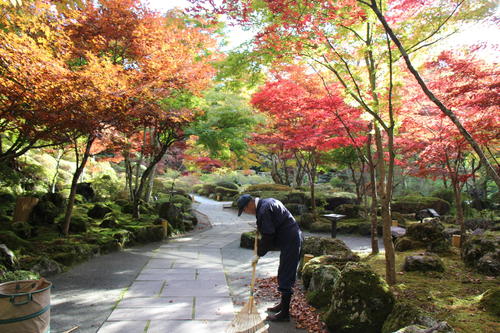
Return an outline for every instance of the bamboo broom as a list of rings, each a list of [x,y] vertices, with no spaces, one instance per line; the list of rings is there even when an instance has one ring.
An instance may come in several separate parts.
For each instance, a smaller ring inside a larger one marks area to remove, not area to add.
[[[256,263],[252,263],[252,275],[250,287],[250,294],[249,301],[245,304],[240,312],[236,315],[234,319],[228,327],[225,333],[268,333],[268,325],[265,325],[256,307],[254,300],[254,289],[256,270]],[[258,231],[256,231],[255,236],[254,251],[254,255],[257,256]]]

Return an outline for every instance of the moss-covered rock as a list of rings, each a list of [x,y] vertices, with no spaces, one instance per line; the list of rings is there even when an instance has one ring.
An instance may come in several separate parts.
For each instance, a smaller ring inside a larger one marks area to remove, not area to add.
[[[21,248],[31,248],[31,243],[19,237],[12,231],[7,230],[4,230],[0,231],[0,244],[2,243],[6,245],[9,249],[13,250],[17,250]]]
[[[77,185],[76,192],[77,194],[82,196],[87,202],[93,201],[96,195],[91,183],[78,183]]]
[[[306,193],[304,192],[293,191],[293,192],[288,193],[285,198],[284,203],[295,204],[301,204],[301,205],[305,204],[306,200]]]
[[[138,229],[134,232],[135,238],[136,241],[142,243],[154,242],[163,240],[165,235],[164,234],[164,230],[162,226],[154,225],[150,225],[152,226],[143,227]]]
[[[462,257],[465,263],[469,266],[474,267],[484,274],[493,275],[500,275],[499,269],[500,247],[500,236],[493,233],[486,233],[482,235],[471,236],[467,238],[462,247]]]
[[[334,212],[338,214],[345,215],[347,219],[348,218],[359,218],[360,216],[360,206],[356,204],[342,204],[335,208]]]
[[[215,190],[216,198],[217,196],[218,200],[224,200],[222,201],[229,200],[234,200],[238,196],[239,192],[237,189],[233,189],[219,186],[217,186]]]
[[[253,250],[254,246],[255,238],[255,231],[251,231],[249,232],[245,232],[241,234],[240,241],[240,247]],[[280,251],[279,247],[276,246],[271,249],[271,251]],[[259,236],[259,240],[261,238],[260,234]]]
[[[401,329],[394,332],[392,333],[448,333],[455,333],[455,330],[445,322],[440,322],[430,327],[429,327],[421,325],[412,325]]]
[[[403,269],[406,271],[419,271],[423,272],[430,271],[444,272],[445,269],[443,261],[437,255],[431,254],[424,254],[426,255],[406,256]]]
[[[175,228],[177,229],[181,226],[182,222],[182,204],[177,203],[165,202],[160,205],[159,210],[159,217],[168,220],[171,225]]]
[[[482,296],[480,302],[481,307],[487,311],[497,316],[500,316],[500,287],[495,287],[497,288],[490,289],[485,292]]]
[[[450,243],[444,231],[444,225],[435,219],[433,219],[420,223],[413,223],[407,226],[406,236],[413,240],[419,241],[424,243],[429,251],[439,253],[449,251]]]
[[[381,333],[392,333],[402,328],[412,325],[420,325],[428,327],[435,325],[438,322],[422,310],[415,306],[405,302],[397,302],[394,307],[392,311],[389,315],[384,323]]]
[[[340,276],[340,270],[336,266],[332,265],[320,265],[315,269],[314,268],[312,275],[306,295],[308,302],[315,307],[318,308],[329,307],[332,297],[333,287],[336,282]]]
[[[63,212],[63,207],[59,207],[47,198],[42,197],[42,198],[33,209],[30,216],[29,220],[30,224],[36,225],[40,225],[53,224],[57,216]]]
[[[112,212],[112,209],[104,205],[99,204],[95,204],[90,210],[88,210],[87,214],[90,218],[97,219],[101,219],[105,217],[106,215],[107,214]]]
[[[216,186],[238,191],[239,190],[239,186],[236,184],[232,182],[225,181],[221,181],[216,183]]]
[[[349,255],[354,255],[350,249],[342,240],[323,237],[310,236],[305,238],[303,245],[303,253],[311,254],[316,257],[323,255],[335,254],[339,252],[348,254]]]
[[[83,233],[87,232],[88,229],[90,224],[89,222],[89,218],[85,216],[81,215],[73,215],[71,218],[69,229],[70,233]]]
[[[418,241],[408,237],[403,236],[396,239],[394,246],[396,251],[402,252],[410,250],[417,249],[425,248],[425,243]]]
[[[356,196],[354,193],[344,192],[329,192],[325,193],[318,193],[316,197],[316,202],[317,206],[323,206],[325,210],[331,211],[335,211],[337,207],[341,205],[348,204],[358,204]],[[308,197],[307,203],[309,207],[311,204],[310,198]]]
[[[324,318],[327,325],[330,330],[338,333],[379,333],[387,317],[391,312],[395,302],[394,297],[388,286],[383,279],[370,269],[368,265],[357,263],[348,263],[342,272],[340,277],[334,286],[332,296],[331,305]]]
[[[312,224],[315,222],[314,215],[311,213],[303,213],[303,214],[296,218],[297,222],[301,228],[301,229],[305,230],[309,230],[310,229]]]
[[[11,225],[11,230],[18,236],[24,239],[28,239],[29,238],[33,235],[35,234],[34,229],[29,223],[23,222],[13,222]]]
[[[311,232],[330,233],[331,231],[331,224],[330,222],[318,221],[313,223],[312,223],[309,228]]]
[[[281,191],[290,192],[294,189],[290,187],[285,185],[275,184],[254,184],[256,185],[251,185],[247,188],[245,192],[253,192],[260,191],[258,192],[267,191]]]
[[[411,196],[407,196],[396,198],[391,205],[391,209],[395,212],[399,212],[405,214],[414,214],[423,209],[430,208],[434,209],[441,215],[447,214],[450,210],[450,204],[446,201],[439,198],[432,197],[428,197],[413,195]]]
[[[28,262],[24,260],[26,266],[31,268],[30,270],[39,274],[44,277],[61,273],[64,270],[62,265],[56,261],[47,257],[37,257]]]

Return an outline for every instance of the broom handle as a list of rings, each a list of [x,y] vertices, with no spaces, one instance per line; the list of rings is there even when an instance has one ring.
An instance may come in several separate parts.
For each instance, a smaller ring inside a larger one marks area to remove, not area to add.
[[[252,275],[250,287],[250,297],[253,297],[254,291],[254,287],[256,275],[256,263],[253,263],[252,266]],[[258,234],[259,236],[258,230],[256,230],[254,245],[254,256],[258,255],[257,254],[258,238]]]

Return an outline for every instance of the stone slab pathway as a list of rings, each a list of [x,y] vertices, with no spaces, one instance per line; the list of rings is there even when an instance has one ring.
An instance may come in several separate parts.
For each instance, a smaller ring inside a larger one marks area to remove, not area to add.
[[[100,329],[98,333],[131,332],[205,333],[224,332],[226,327],[234,317],[235,311],[224,269],[221,249],[239,238],[242,231],[253,229],[244,218],[238,218],[233,210],[225,211],[222,203],[197,197],[197,212],[207,216],[212,225],[212,229],[171,240],[154,251],[151,257]]]

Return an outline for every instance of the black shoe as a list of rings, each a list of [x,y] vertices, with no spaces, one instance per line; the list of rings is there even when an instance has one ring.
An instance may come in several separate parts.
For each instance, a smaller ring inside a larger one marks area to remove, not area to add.
[[[290,321],[290,315],[289,313],[290,303],[292,295],[291,293],[285,293],[287,294],[282,293],[281,297],[280,308],[279,312],[275,314],[271,314],[267,316],[266,320],[271,321],[279,322]]]
[[[278,312],[280,311],[282,306],[281,302],[277,304],[272,307],[267,308],[267,311],[272,312]]]
[[[280,311],[279,313],[273,314],[268,315],[266,319],[267,321],[280,322],[286,322],[290,321],[290,316],[288,312],[289,311]]]

